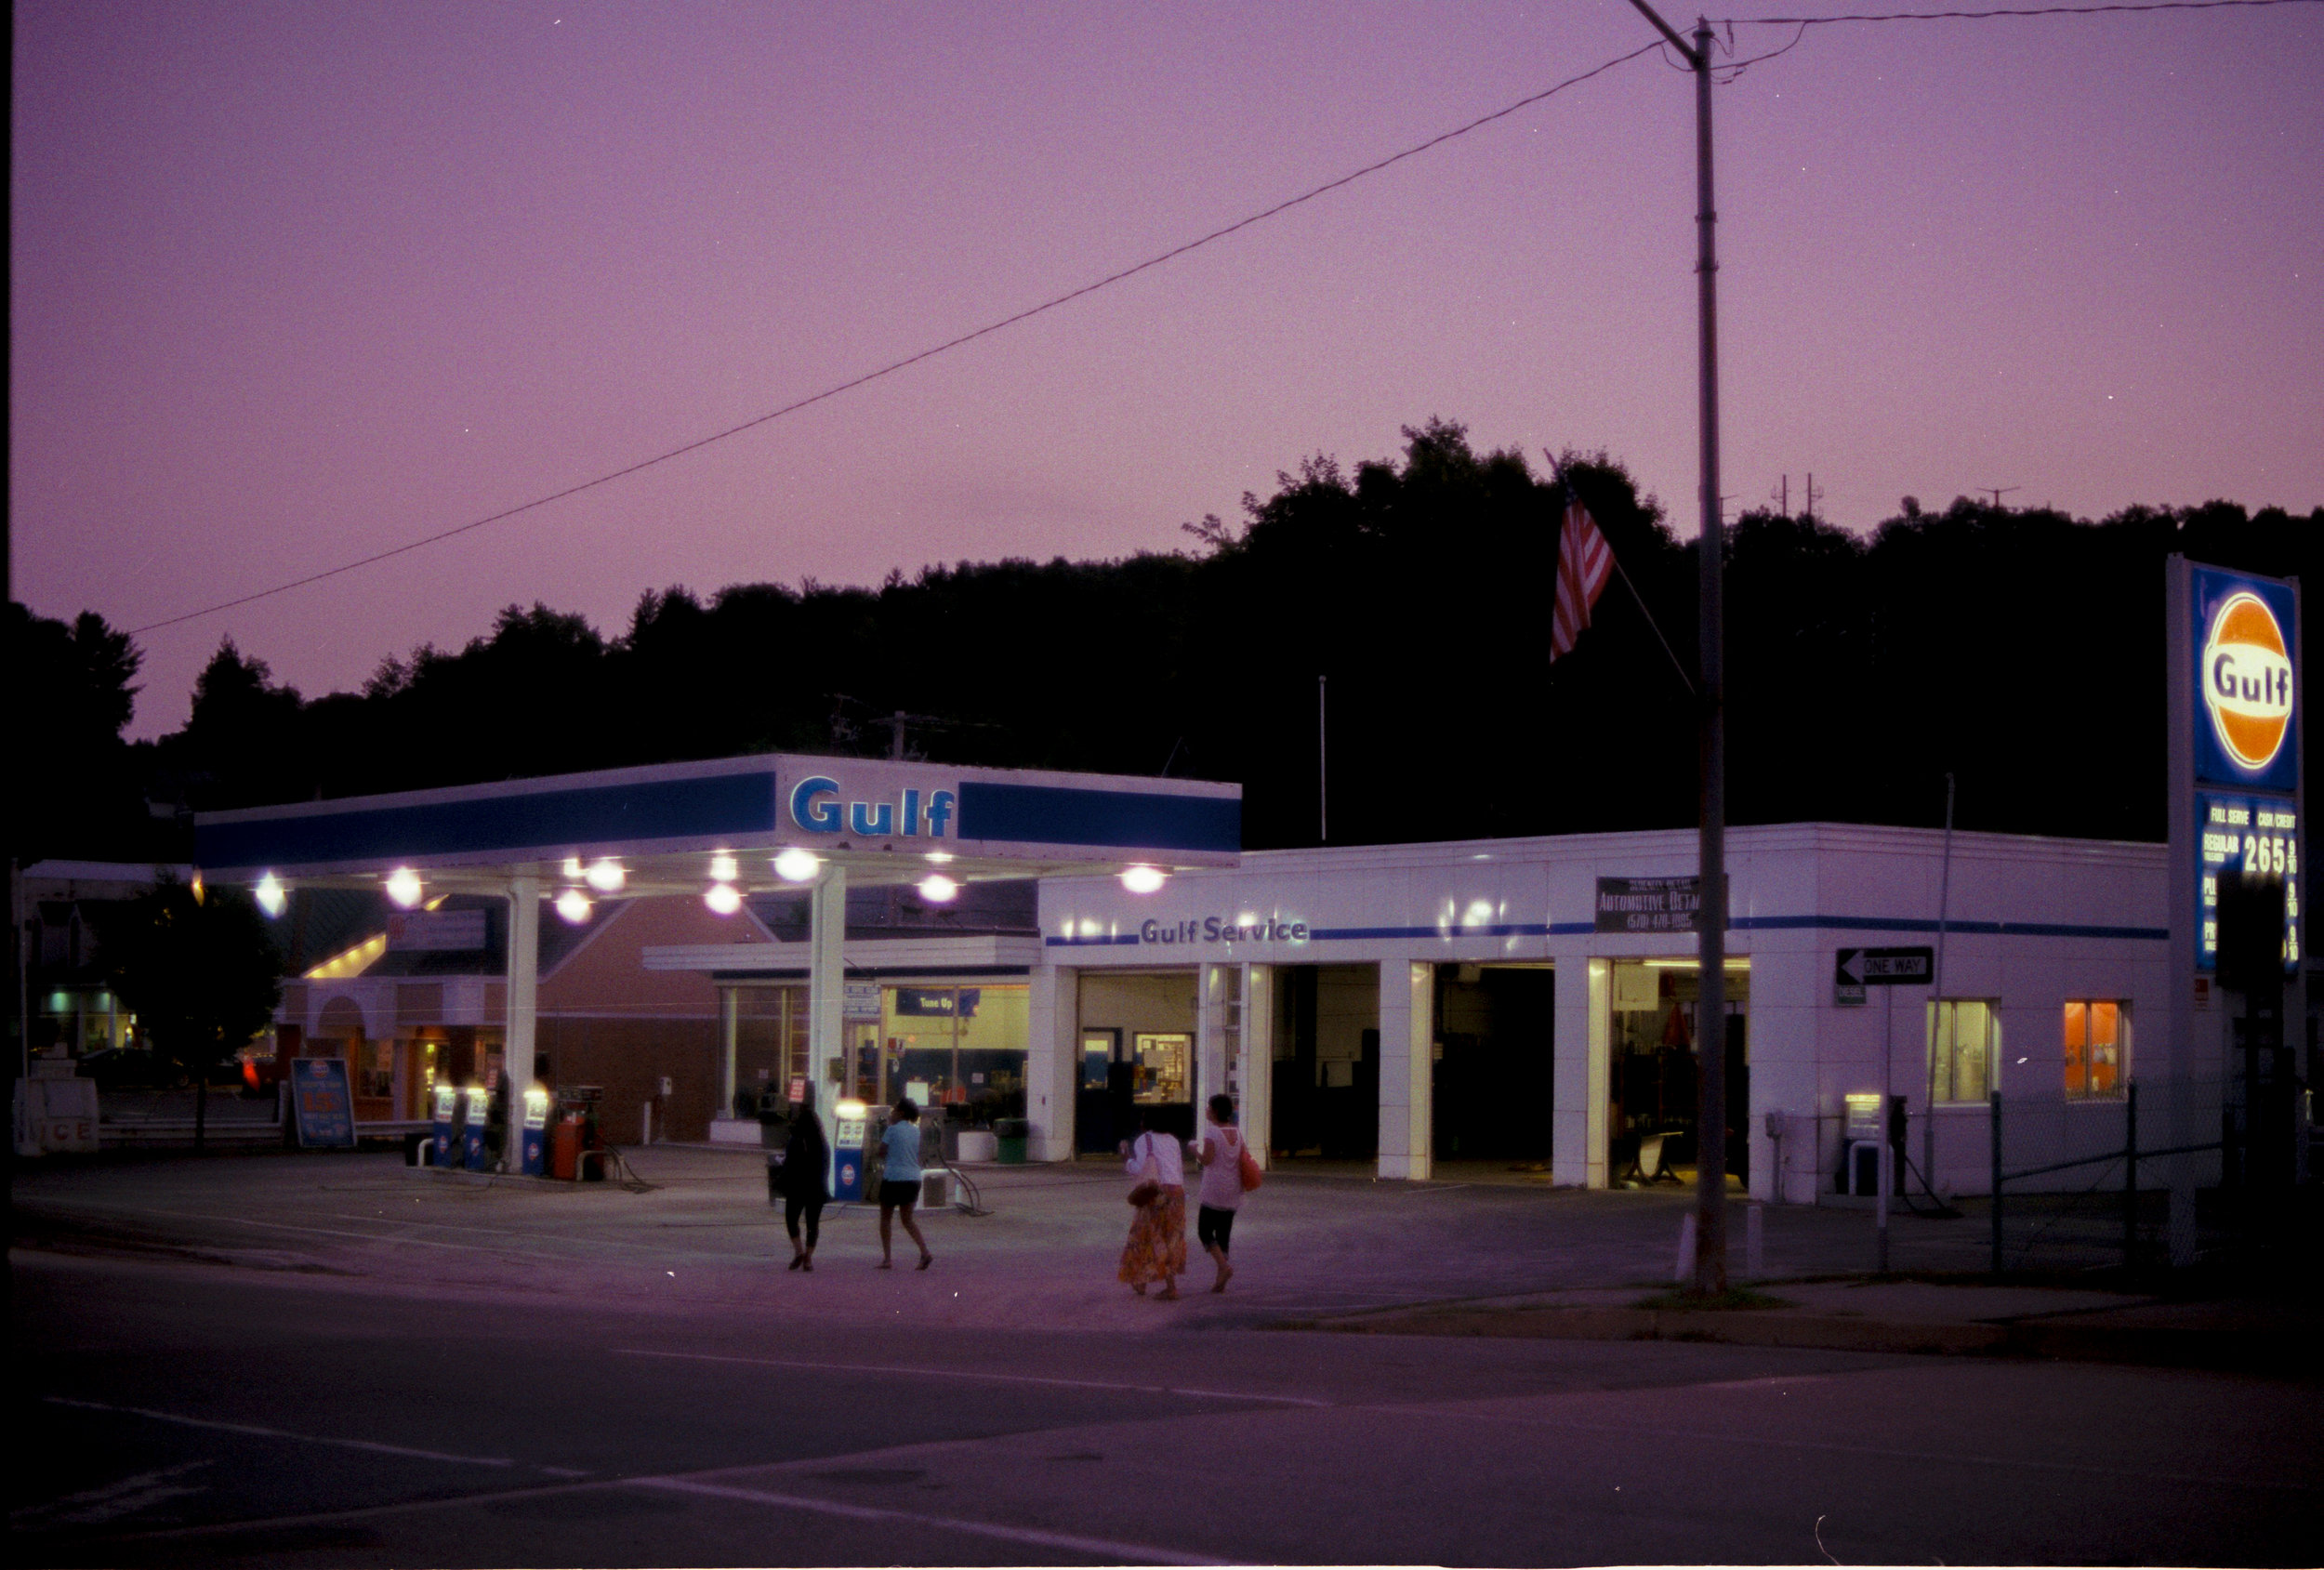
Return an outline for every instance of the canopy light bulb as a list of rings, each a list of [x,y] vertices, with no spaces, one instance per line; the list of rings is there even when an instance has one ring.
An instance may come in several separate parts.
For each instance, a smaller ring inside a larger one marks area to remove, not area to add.
[[[924,859],[931,864],[949,864],[956,859],[954,853],[943,851],[932,851],[925,853]]]
[[[1159,868],[1145,864],[1134,864],[1125,869],[1120,876],[1120,882],[1127,891],[1136,894],[1148,894],[1159,891],[1167,881],[1167,875]]]
[[[390,898],[399,906],[410,908],[419,904],[424,892],[421,877],[409,867],[398,867],[391,872],[386,880],[385,889]]]
[[[801,847],[792,847],[785,850],[773,858],[773,870],[787,882],[799,883],[810,881],[815,877],[821,866],[820,859],[812,852]]]
[[[590,917],[592,904],[588,897],[577,888],[568,888],[560,894],[554,903],[554,907],[560,917],[570,924],[577,925],[585,922]]]
[[[626,871],[618,862],[611,858],[601,858],[589,866],[585,876],[588,883],[601,893],[611,894],[622,889],[626,881]]]
[[[712,856],[709,864],[709,877],[715,882],[730,884],[739,877],[739,862],[733,854],[721,852]]]
[[[740,910],[743,903],[742,896],[730,882],[712,883],[704,895],[706,905],[714,913],[722,917],[732,916]]]
[[[286,891],[271,871],[264,874],[253,891],[257,904],[270,918],[280,917],[286,907]]]
[[[924,900],[938,904],[948,903],[956,897],[960,886],[953,879],[942,874],[931,874],[918,884],[918,891]]]

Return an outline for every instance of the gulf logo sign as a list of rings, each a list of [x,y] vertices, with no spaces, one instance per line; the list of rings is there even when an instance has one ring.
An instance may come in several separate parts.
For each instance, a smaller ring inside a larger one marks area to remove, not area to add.
[[[2202,649],[2201,666],[2204,699],[2217,741],[2229,758],[2242,769],[2256,772],[2267,769],[2280,753],[2290,731],[2293,696],[2293,669],[2288,642],[2273,611],[2257,594],[2239,590],[2220,602],[2212,614]]]

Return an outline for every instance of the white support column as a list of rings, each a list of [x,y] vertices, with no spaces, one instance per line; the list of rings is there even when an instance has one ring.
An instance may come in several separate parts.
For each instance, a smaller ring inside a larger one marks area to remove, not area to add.
[[[1228,1088],[1227,1067],[1235,1037],[1239,1035],[1241,968],[1233,964],[1203,964],[1198,967],[1198,1009],[1195,1073],[1191,1094],[1197,1132],[1201,1128],[1202,1110],[1209,1096]]]
[[[846,917],[846,874],[843,865],[826,863],[810,891],[810,917],[808,1067],[810,1081],[820,1088],[816,1099],[818,1111],[827,1121],[835,1101],[846,1091],[843,962]]]
[[[1587,1126],[1588,1186],[1601,1190],[1610,1186],[1611,1027],[1611,961],[1594,958],[1589,962],[1587,1045],[1589,1096]]]
[[[1238,1118],[1248,1149],[1262,1168],[1270,1164],[1274,1009],[1274,966],[1254,965],[1245,966],[1240,1057],[1232,1088],[1238,1102]]]
[[[1557,1184],[1600,1188],[1607,1186],[1607,1116],[1610,1090],[1610,961],[1576,954],[1559,957],[1556,983],[1554,1025],[1552,1175]]]
[[[1067,1161],[1074,1158],[1076,1144],[1076,1108],[1080,1068],[1078,1044],[1078,971],[1071,968],[1037,967],[1029,979],[1028,1014],[1027,1117],[1031,1126],[1030,1158],[1038,1161]]]
[[[1379,1177],[1422,1181],[1431,1176],[1434,966],[1428,963],[1384,959],[1380,966]]]
[[[507,950],[507,1002],[502,1071],[507,1079],[509,1134],[508,1154],[513,1154],[523,1114],[524,1093],[534,1083],[537,1022],[537,983],[541,883],[536,874],[514,876],[509,886],[509,917]]]
[[[721,1087],[720,1102],[714,1116],[722,1119],[733,1116],[738,1076],[738,1024],[739,1004],[738,988],[730,984],[719,988],[721,1054]]]

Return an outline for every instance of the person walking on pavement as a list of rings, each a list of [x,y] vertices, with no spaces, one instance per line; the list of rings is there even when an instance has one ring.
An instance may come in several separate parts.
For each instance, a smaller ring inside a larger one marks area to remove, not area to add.
[[[1209,1097],[1207,1115],[1208,1123],[1198,1155],[1201,1174],[1198,1194],[1197,1242],[1215,1263],[1217,1273],[1211,1292],[1222,1293],[1235,1272],[1229,1259],[1232,1228],[1245,1194],[1244,1172],[1245,1148],[1233,1100],[1223,1093]]]
[[[1121,1146],[1129,1174],[1136,1181],[1129,1196],[1136,1209],[1116,1277],[1144,1297],[1149,1283],[1159,1280],[1165,1288],[1156,1296],[1165,1300],[1178,1298],[1174,1278],[1186,1270],[1183,1166],[1181,1143],[1174,1136],[1154,1129],[1152,1115],[1141,1108],[1137,1118],[1143,1131]]]
[[[811,1102],[801,1106],[794,1116],[780,1167],[775,1169],[785,1193],[785,1225],[795,1253],[789,1268],[812,1273],[812,1257],[819,1240],[820,1213],[831,1198],[826,1177],[828,1144]]]
[[[933,1258],[913,1216],[919,1196],[921,1177],[919,1108],[908,1096],[898,1101],[893,1116],[883,1134],[884,1162],[879,1194],[879,1234],[883,1258],[877,1269],[891,1269],[891,1220],[900,1210],[902,1224],[921,1253],[917,1269],[927,1270]]]

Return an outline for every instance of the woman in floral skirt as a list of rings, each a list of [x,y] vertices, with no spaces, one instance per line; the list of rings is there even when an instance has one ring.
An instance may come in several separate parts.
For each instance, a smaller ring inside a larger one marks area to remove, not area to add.
[[[1182,1153],[1175,1137],[1152,1128],[1142,1108],[1139,1117],[1142,1133],[1122,1147],[1135,1196],[1151,1187],[1136,1208],[1117,1276],[1143,1297],[1150,1282],[1160,1281],[1164,1288],[1156,1297],[1167,1300],[1178,1298],[1174,1278],[1186,1270],[1185,1209]]]

